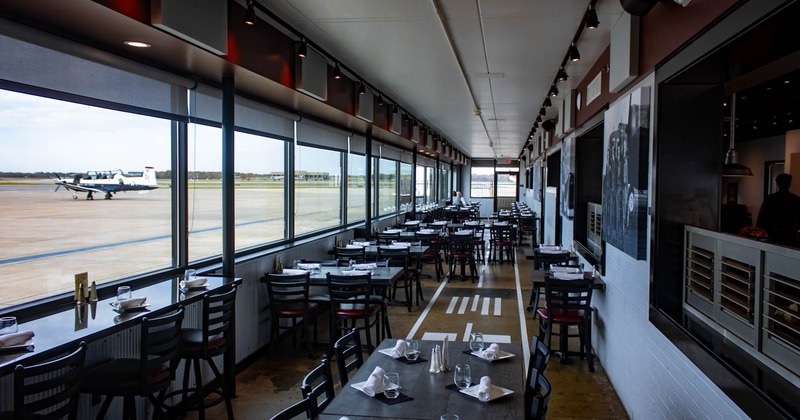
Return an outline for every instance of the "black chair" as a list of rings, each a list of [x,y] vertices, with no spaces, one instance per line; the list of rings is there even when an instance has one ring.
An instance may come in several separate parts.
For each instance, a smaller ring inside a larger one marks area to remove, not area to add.
[[[540,317],[540,326],[539,339],[543,338],[546,345],[551,348],[551,336],[556,335],[560,337],[559,352],[564,356],[571,354],[577,354],[587,359],[590,372],[594,372],[591,338],[592,310],[591,303],[593,288],[593,279],[560,280],[547,276],[545,280],[545,293],[546,307],[537,310]],[[568,352],[568,337],[578,337],[580,341],[580,352]],[[572,325],[578,328],[577,334],[570,334],[569,329]],[[554,326],[559,325],[558,333],[554,332]]]
[[[537,248],[534,251],[534,269],[547,269],[552,264],[568,264],[572,257],[568,250],[558,250],[551,252],[544,252]]]
[[[200,328],[185,328],[181,330],[180,342],[178,346],[178,358],[185,361],[183,383],[183,388],[166,395],[165,399],[181,393],[182,397],[179,408],[183,411],[197,411],[201,420],[205,418],[205,409],[224,401],[226,405],[228,419],[234,419],[230,393],[227,389],[225,379],[212,358],[225,354],[228,348],[228,343],[233,341],[235,317],[235,301],[237,288],[234,284],[216,294],[208,294],[203,297],[203,305],[202,322]],[[212,371],[219,389],[213,388],[205,385],[200,367],[200,360],[205,360]],[[195,387],[189,388],[189,376],[193,368],[195,375]],[[207,394],[218,394],[219,398],[209,401],[204,400]]]
[[[330,342],[334,343],[341,331],[349,331],[353,328],[365,331],[367,345],[371,352],[375,347],[372,343],[370,330],[375,327],[377,337],[380,336],[382,304],[375,302],[372,298],[372,289],[371,274],[367,272],[364,274],[355,276],[327,274],[328,292],[331,299],[331,323],[330,330],[331,338]],[[358,326],[358,321],[362,321],[362,325]]]
[[[537,229],[536,222],[537,220],[535,216],[520,216],[518,219],[519,230],[520,234],[519,237],[520,245],[522,240],[526,236],[530,236],[531,244],[532,249],[536,244]]]
[[[304,378],[301,384],[301,391],[304,399],[310,400],[307,414],[309,419],[314,418],[322,412],[334,398],[334,382],[329,359],[325,356],[323,356],[321,363],[307,374]],[[321,402],[319,398],[324,398]]]
[[[535,384],[525,388],[525,415],[526,420],[542,420],[546,419],[549,404],[549,400],[552,392],[551,385],[544,375],[537,375]]]
[[[490,258],[492,262],[504,262],[504,254],[513,265],[514,261],[514,250],[513,227],[509,225],[493,225],[490,229]],[[497,255],[499,251],[499,261]]]
[[[449,276],[451,280],[455,275],[455,267],[460,264],[461,268],[461,276],[462,280],[466,277],[465,268],[468,265],[470,269],[470,277],[474,283],[477,270],[474,254],[474,240],[472,232],[465,234],[450,234],[448,239],[449,249]]]
[[[424,234],[417,232],[415,235],[415,239],[420,242],[421,245],[429,247],[417,260],[417,269],[422,275],[422,264],[428,262],[434,264],[437,282],[440,282],[443,274],[442,263],[441,247],[443,240],[439,233]],[[419,300],[420,296],[419,285],[417,296]]]
[[[76,419],[79,399],[81,375],[83,371],[86,351],[86,343],[82,341],[76,349],[67,354],[42,363],[25,366],[21,364],[16,365],[13,376],[13,411],[0,412],[0,418],[20,420],[35,418],[61,418],[66,417],[72,420]]]
[[[526,381],[526,389],[536,386],[536,376],[545,374],[549,361],[550,351],[544,342],[537,337],[533,337],[531,340],[529,360]]]
[[[366,249],[363,247],[354,247],[350,248],[346,247],[336,247],[334,250],[334,255],[338,262],[339,266],[347,266],[351,260],[358,261],[362,261],[365,259],[365,255]]]
[[[533,311],[533,318],[535,319],[537,315],[537,310],[539,309],[540,297],[544,291],[544,281],[535,281],[533,271],[531,274],[532,288],[527,309],[529,311]],[[555,265],[562,267],[576,268],[583,272],[583,264],[575,264],[568,258],[559,260]],[[549,265],[544,269],[549,269]]]
[[[317,336],[316,318],[318,313],[319,304],[309,301],[310,274],[307,272],[303,274],[266,274],[265,280],[267,284],[270,303],[271,322],[270,337],[270,353],[272,354],[282,328],[291,332],[293,349],[296,345],[296,330],[301,329],[306,342],[309,358],[313,358],[313,353],[309,336],[309,323],[313,323],[314,334],[315,340]],[[281,327],[280,319],[288,319],[290,322],[288,326]]]
[[[411,312],[412,300],[412,288],[416,273],[411,271],[410,263],[411,261],[409,248],[398,249],[385,246],[378,246],[377,253],[377,257],[378,261],[387,261],[389,266],[402,268],[402,275],[391,284],[389,286],[389,296],[393,301],[396,300],[396,293],[398,289],[402,289],[405,296],[405,302],[408,312]]]
[[[307,414],[311,407],[311,400],[305,397],[304,399],[293,404],[285,408],[271,417],[270,420],[291,420],[296,418],[302,415],[302,418],[311,419]]]
[[[161,404],[155,395],[166,390],[173,378],[171,366],[178,354],[177,348],[180,340],[181,324],[184,317],[184,311],[181,306],[177,311],[167,315],[153,318],[143,317],[140,328],[139,358],[120,358],[106,361],[85,370],[81,382],[81,392],[106,396],[96,419],[104,419],[114,397],[119,396],[123,397],[123,418],[136,420],[135,396],[145,396],[153,405],[155,413],[164,416]]]
[[[362,366],[364,362],[360,338],[360,335],[357,329],[352,329],[350,333],[346,334],[337,340],[334,346],[334,352],[336,357],[340,382],[343,388],[349,380],[349,373],[355,371]]]
[[[391,233],[383,232],[378,232],[376,236],[377,236],[377,245],[388,245],[395,241],[400,239],[400,232]]]

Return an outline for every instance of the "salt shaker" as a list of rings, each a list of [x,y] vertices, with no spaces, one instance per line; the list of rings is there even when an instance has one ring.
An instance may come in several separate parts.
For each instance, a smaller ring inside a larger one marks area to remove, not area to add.
[[[432,373],[439,373],[440,369],[439,365],[438,354],[437,349],[438,351],[439,347],[437,344],[435,347],[431,349],[430,366],[429,372]]]

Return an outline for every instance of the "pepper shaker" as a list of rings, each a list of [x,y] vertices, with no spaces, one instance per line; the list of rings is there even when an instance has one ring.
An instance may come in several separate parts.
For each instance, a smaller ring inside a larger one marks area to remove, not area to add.
[[[439,367],[441,372],[448,372],[451,370],[449,367],[448,353],[449,349],[449,341],[446,335],[443,340],[441,351],[441,358]]]
[[[437,344],[435,347],[431,349],[430,366],[429,372],[432,373],[439,373],[440,369],[439,366],[438,353],[437,351],[439,347]]]

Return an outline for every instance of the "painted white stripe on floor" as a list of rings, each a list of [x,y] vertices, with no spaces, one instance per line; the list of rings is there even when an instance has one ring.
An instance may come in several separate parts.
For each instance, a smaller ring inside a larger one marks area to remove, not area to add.
[[[473,323],[467,323],[465,329],[464,334],[462,340],[464,342],[468,342],[472,332]]]
[[[530,346],[526,324],[526,311],[524,307],[524,303],[521,288],[518,264],[514,264],[514,269],[517,297],[517,302],[521,332],[521,342],[523,353],[523,360],[525,372],[527,372],[530,357],[526,356],[530,354]]]
[[[458,300],[458,297],[452,297],[448,307],[447,308],[445,313],[448,314],[452,314],[454,310]]]
[[[483,280],[484,278],[483,271],[480,272],[478,282],[476,287],[478,288],[482,288],[483,286]]]
[[[511,335],[502,335],[488,334],[484,333],[484,342],[487,347],[492,343],[511,343]]]
[[[501,304],[502,300],[500,297],[496,297],[495,299],[494,308],[494,316],[501,316]]]
[[[442,341],[446,336],[450,342],[455,341],[457,337],[457,333],[437,332],[425,332],[421,339],[424,340]]]
[[[463,300],[462,301],[458,311],[458,314],[464,314],[468,305],[470,299],[469,297],[465,297],[461,299]]]
[[[427,315],[437,300],[438,297],[447,284],[447,281],[443,281],[429,301],[428,304],[422,312],[414,325],[409,332],[406,338],[408,340],[412,339],[421,325],[424,321]]]
[[[484,297],[483,300],[481,308],[481,315],[488,315],[489,313],[490,299],[489,297]]]

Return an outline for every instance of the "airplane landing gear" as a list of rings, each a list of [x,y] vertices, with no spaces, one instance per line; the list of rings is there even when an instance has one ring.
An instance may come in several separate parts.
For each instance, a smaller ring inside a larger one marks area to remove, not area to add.
[[[89,200],[93,200],[93,194],[91,191],[87,193],[87,195],[86,199]]]
[[[77,194],[73,193],[72,197],[73,199],[77,199],[77,197],[78,199]]]
[[[105,197],[103,197],[107,200],[109,200],[113,197],[112,196],[110,192],[106,192]]]

